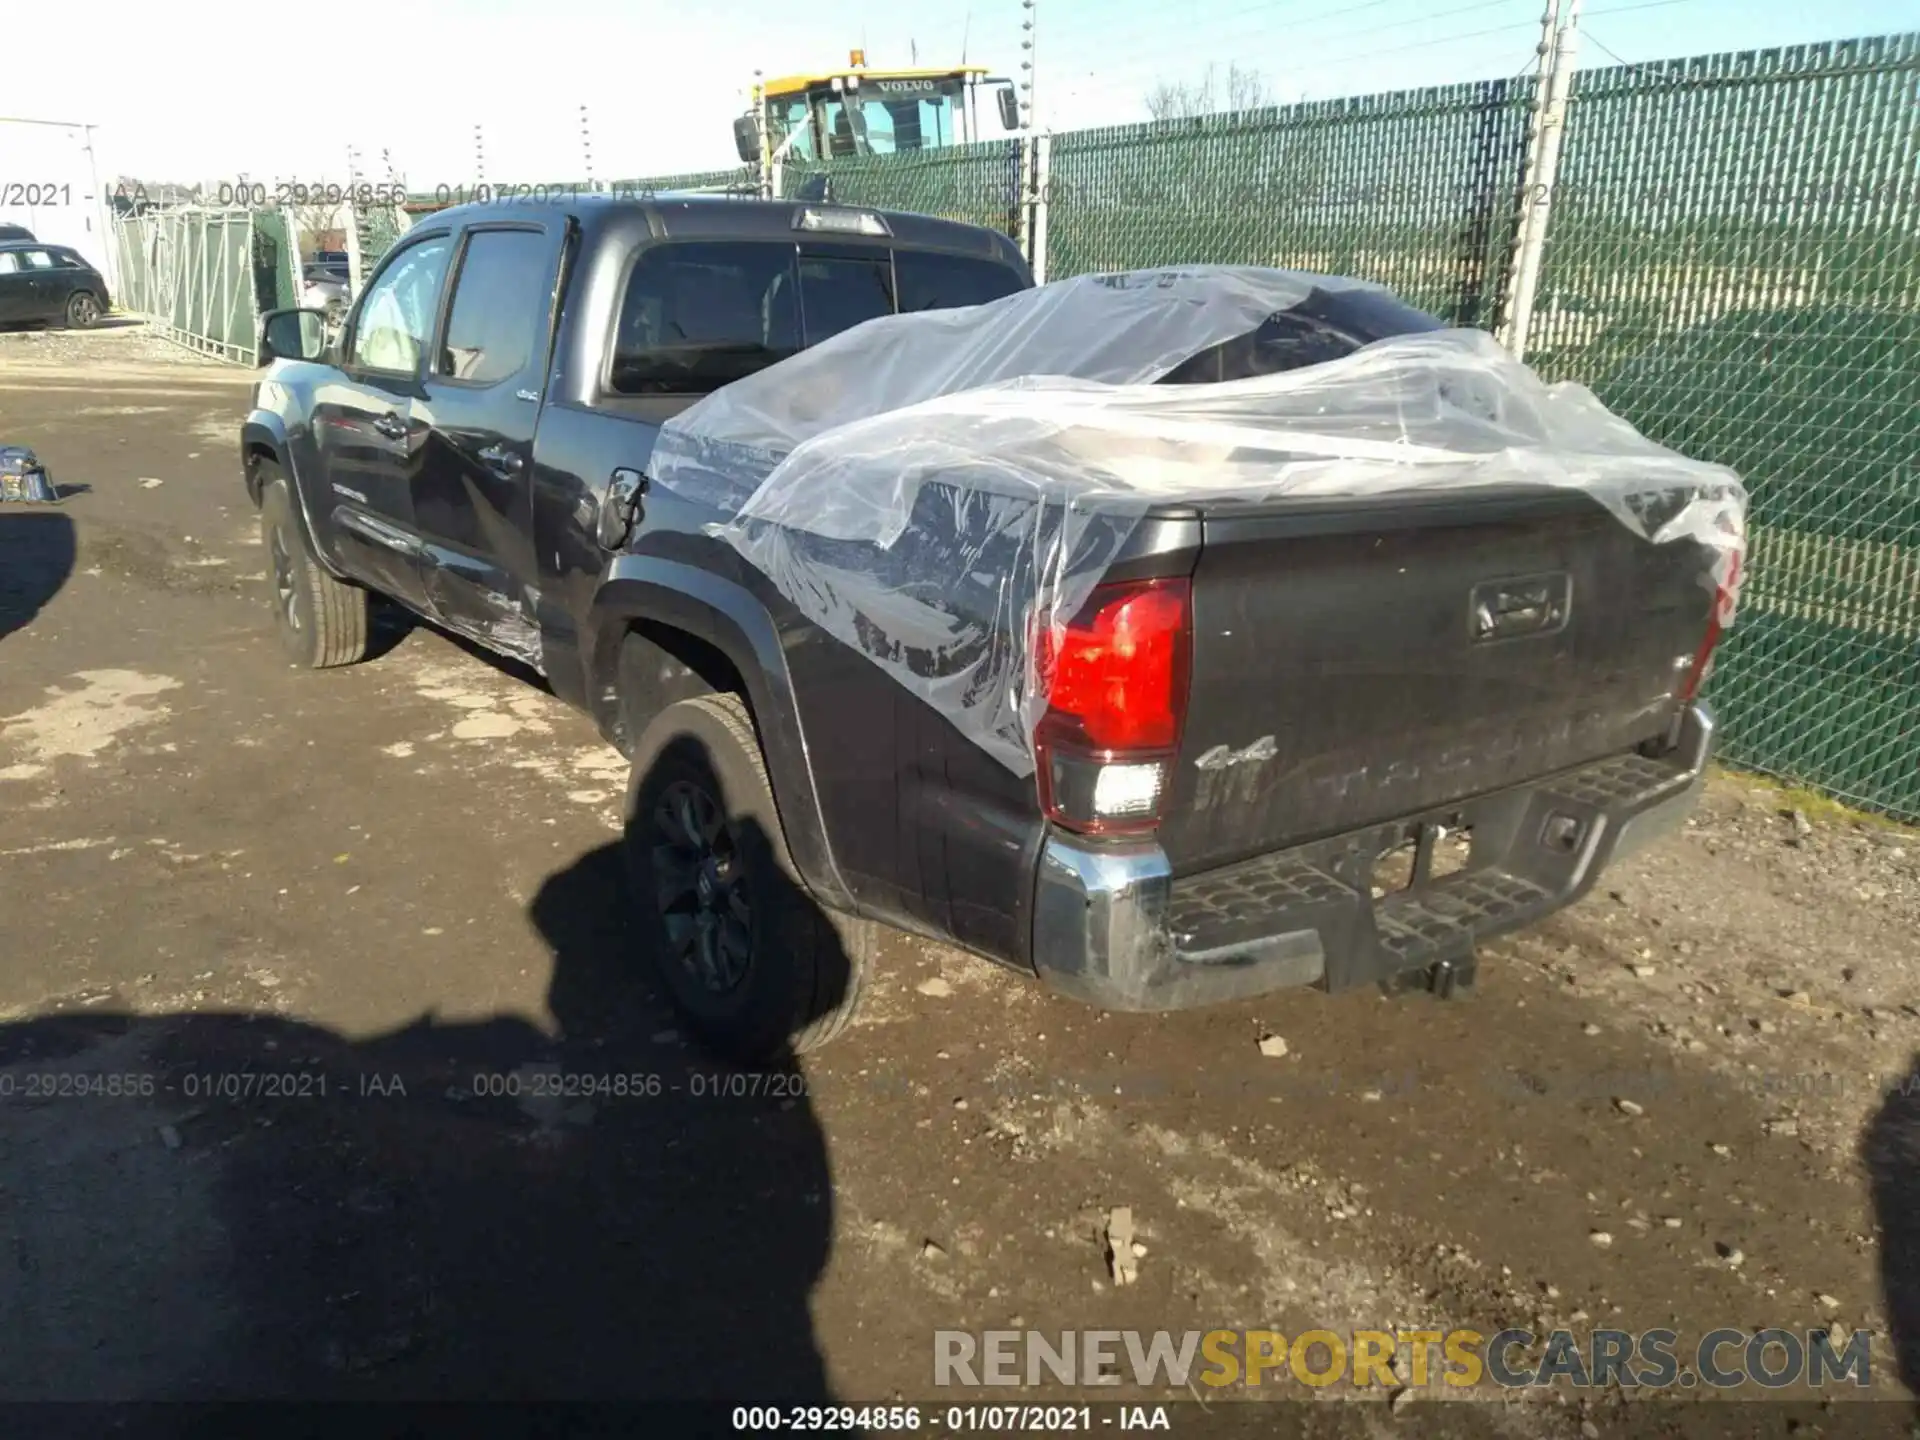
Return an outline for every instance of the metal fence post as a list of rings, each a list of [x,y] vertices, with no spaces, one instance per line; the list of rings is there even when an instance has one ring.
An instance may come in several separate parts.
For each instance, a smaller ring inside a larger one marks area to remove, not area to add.
[[[1543,110],[1538,111],[1537,131],[1529,151],[1529,164],[1523,191],[1524,210],[1502,340],[1517,360],[1525,360],[1566,116],[1566,110],[1577,49],[1579,0],[1569,0],[1564,20],[1553,37]]]
[[[1029,224],[1030,241],[1028,260],[1037,284],[1046,284],[1048,211],[1048,196],[1050,184],[1051,133],[1044,132],[1034,136],[1033,189],[1031,213]]]
[[[344,228],[346,250],[348,259],[349,301],[357,298],[360,293],[364,278],[360,231],[360,216],[358,207],[350,201],[346,206],[347,222]]]
[[[1529,112],[1526,150],[1519,194],[1519,210],[1508,256],[1496,333],[1503,347],[1511,345],[1521,260],[1526,248],[1533,217],[1532,198],[1535,192],[1549,102],[1559,22],[1559,0],[1547,0],[1542,16],[1533,98]]]

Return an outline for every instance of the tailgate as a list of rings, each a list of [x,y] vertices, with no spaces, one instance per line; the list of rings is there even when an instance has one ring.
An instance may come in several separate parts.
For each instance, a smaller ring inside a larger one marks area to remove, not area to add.
[[[1710,552],[1690,540],[1656,545],[1636,535],[1584,493],[1531,490],[1210,508],[1193,583],[1192,679],[1182,748],[1159,836],[1177,874],[1191,873],[1364,825],[1411,815],[1621,751],[1664,731],[1676,707],[1674,692],[1703,635],[1712,605]]]

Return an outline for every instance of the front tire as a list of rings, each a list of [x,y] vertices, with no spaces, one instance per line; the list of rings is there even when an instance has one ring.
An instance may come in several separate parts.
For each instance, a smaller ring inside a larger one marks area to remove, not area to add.
[[[791,861],[751,717],[739,696],[715,693],[668,706],[645,730],[636,745],[628,794],[625,852],[642,931],[659,976],[687,1028],[703,1046],[727,1060],[750,1064],[817,1049],[846,1029],[862,996],[879,932],[872,922],[829,916],[806,890]]]
[[[296,666],[314,669],[347,665],[365,658],[369,640],[370,597],[367,591],[334,578],[312,556],[295,512],[290,488],[276,465],[261,463],[261,536],[267,559],[268,594],[282,648]]]
[[[70,296],[64,311],[65,325],[71,329],[90,329],[96,324],[101,312],[98,298],[88,292],[80,291]]]

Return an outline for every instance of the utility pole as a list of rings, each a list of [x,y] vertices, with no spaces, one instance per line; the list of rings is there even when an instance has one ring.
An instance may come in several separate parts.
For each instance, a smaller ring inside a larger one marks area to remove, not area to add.
[[[1569,94],[1577,53],[1579,0],[1568,0],[1563,14],[1558,0],[1549,0],[1543,23],[1541,57],[1523,186],[1521,219],[1516,237],[1501,339],[1516,359],[1525,361],[1566,121]]]
[[[348,264],[349,297],[359,297],[365,277],[358,210],[353,197],[358,183],[359,163],[357,151],[350,145],[347,150],[348,183],[345,205],[333,207],[332,213],[337,221],[343,209],[345,213],[344,238]]]
[[[1036,131],[1039,127],[1036,99],[1037,57],[1037,0],[1022,0],[1023,11],[1021,48],[1023,53],[1021,64],[1021,107],[1025,128]]]
[[[116,295],[122,294],[118,232],[115,225],[111,202],[101,189],[92,132],[95,127],[91,123],[82,125],[82,145],[87,158],[92,195],[92,207],[88,222],[90,230],[98,222],[101,227],[99,241],[106,268],[106,279]]]
[[[1022,0],[1023,11],[1019,91],[1022,128],[1019,169],[1021,246],[1037,281],[1044,282],[1045,219],[1043,188],[1047,157],[1042,153],[1040,131],[1036,102],[1037,0]]]

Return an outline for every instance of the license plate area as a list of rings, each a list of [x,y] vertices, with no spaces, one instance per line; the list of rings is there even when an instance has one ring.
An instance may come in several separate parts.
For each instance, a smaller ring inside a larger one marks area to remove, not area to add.
[[[1370,878],[1370,893],[1375,900],[1424,888],[1467,870],[1472,855],[1472,828],[1457,814],[1438,820],[1411,822],[1399,827],[1397,838],[1374,857]]]

